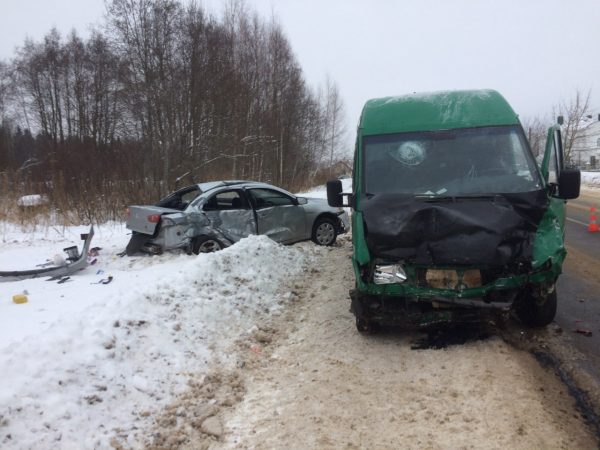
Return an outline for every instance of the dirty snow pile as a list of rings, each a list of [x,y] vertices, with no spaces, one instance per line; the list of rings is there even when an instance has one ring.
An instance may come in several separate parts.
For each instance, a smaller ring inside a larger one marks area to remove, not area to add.
[[[62,284],[42,279],[0,283],[0,449],[40,448],[108,448],[114,435],[127,436],[126,445],[135,448],[142,447],[152,425],[152,417],[185,390],[189,374],[208,373],[214,363],[226,366],[236,363],[228,359],[228,349],[267,315],[279,313],[289,297],[282,288],[287,280],[306,268],[310,257],[302,247],[284,247],[263,236],[252,236],[218,253],[191,256],[175,253],[154,257],[120,258],[115,254],[127,244],[126,230],[119,224],[97,229],[92,245],[102,247],[91,265]],[[86,228],[62,229],[62,238],[56,230],[47,230],[35,240],[3,224],[0,228],[0,270],[10,270],[13,265],[24,265],[17,255],[26,255],[31,269],[45,252],[51,259],[53,250],[80,243],[71,239]],[[28,303],[13,304],[12,295],[26,292]],[[108,284],[98,283],[110,275],[113,280]]]

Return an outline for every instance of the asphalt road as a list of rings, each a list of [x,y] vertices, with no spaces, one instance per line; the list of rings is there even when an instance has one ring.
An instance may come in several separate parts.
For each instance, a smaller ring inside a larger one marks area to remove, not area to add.
[[[568,255],[557,285],[557,289],[559,301],[557,315],[555,321],[569,338],[572,345],[586,357],[587,361],[583,361],[584,367],[593,377],[600,381],[600,233],[588,233],[590,206],[600,210],[600,189],[593,190],[587,189],[582,191],[581,195],[578,199],[569,201],[567,205],[566,240]],[[587,336],[582,332],[591,332],[591,336]]]

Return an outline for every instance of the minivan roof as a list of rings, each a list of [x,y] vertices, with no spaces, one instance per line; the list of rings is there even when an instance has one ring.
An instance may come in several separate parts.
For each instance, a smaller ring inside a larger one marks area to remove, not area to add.
[[[389,97],[369,100],[365,105],[362,112],[359,128],[362,135],[373,135],[421,131],[426,131],[487,126],[510,125],[519,124],[518,117],[506,100],[496,90],[465,90],[461,91],[444,91],[425,93],[418,93],[395,97]]]

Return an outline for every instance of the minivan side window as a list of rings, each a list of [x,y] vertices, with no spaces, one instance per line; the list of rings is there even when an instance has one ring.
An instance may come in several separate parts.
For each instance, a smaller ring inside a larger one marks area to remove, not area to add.
[[[561,137],[559,133],[554,132],[550,157],[548,168],[548,184],[558,184],[558,179],[561,166],[560,159],[561,154],[560,153],[561,150],[559,146],[560,141]]]

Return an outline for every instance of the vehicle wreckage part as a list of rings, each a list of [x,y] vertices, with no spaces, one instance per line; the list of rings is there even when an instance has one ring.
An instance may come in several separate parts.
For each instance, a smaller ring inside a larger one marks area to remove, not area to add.
[[[377,329],[376,324],[363,318],[356,317],[356,327],[359,332],[363,334],[372,334],[377,331]]]
[[[337,236],[337,227],[335,221],[327,217],[322,217],[317,219],[314,226],[312,236],[312,240],[319,245],[330,246],[334,244],[336,240]]]
[[[376,265],[373,278],[375,284],[385,284],[402,283],[407,280],[407,276],[402,266],[398,265]]]
[[[28,302],[28,298],[26,295],[22,294],[15,294],[17,295],[13,295],[12,300],[15,304],[23,304]]]
[[[82,250],[79,254],[78,259],[70,261],[65,265],[57,267],[46,267],[37,269],[18,271],[0,271],[0,281],[17,281],[27,279],[50,276],[51,277],[61,277],[72,274],[88,266],[87,257],[90,245],[94,232],[93,226],[91,226],[89,233],[81,234],[81,239],[85,241]],[[72,247],[68,247],[65,251],[69,250],[73,255]]]
[[[360,329],[365,326],[374,327],[381,325],[391,325],[409,328],[420,328],[443,323],[478,323],[484,320],[491,320],[497,323],[505,321],[508,316],[512,302],[507,302],[502,305],[486,303],[480,299],[477,303],[474,299],[472,304],[460,302],[446,305],[439,304],[435,307],[436,302],[415,302],[408,298],[392,296],[373,296],[363,294],[355,290],[350,290],[351,312],[356,316],[358,332],[365,332]]]
[[[142,248],[148,241],[152,239],[152,236],[144,234],[134,231],[132,231],[132,235],[130,240],[127,245],[124,253],[128,256],[132,256],[133,255],[142,249]]]
[[[554,285],[549,287],[544,285],[538,285],[523,293],[519,299],[515,302],[515,312],[520,321],[526,325],[532,327],[542,327],[551,323],[554,319],[557,309],[557,293]]]
[[[401,194],[378,194],[363,204],[363,217],[367,231],[366,244],[372,255],[390,260],[403,260],[411,264],[426,266],[504,266],[531,261],[537,228],[543,217],[548,205],[548,198],[545,190],[522,193],[494,195],[490,197],[417,199],[413,196]]]

